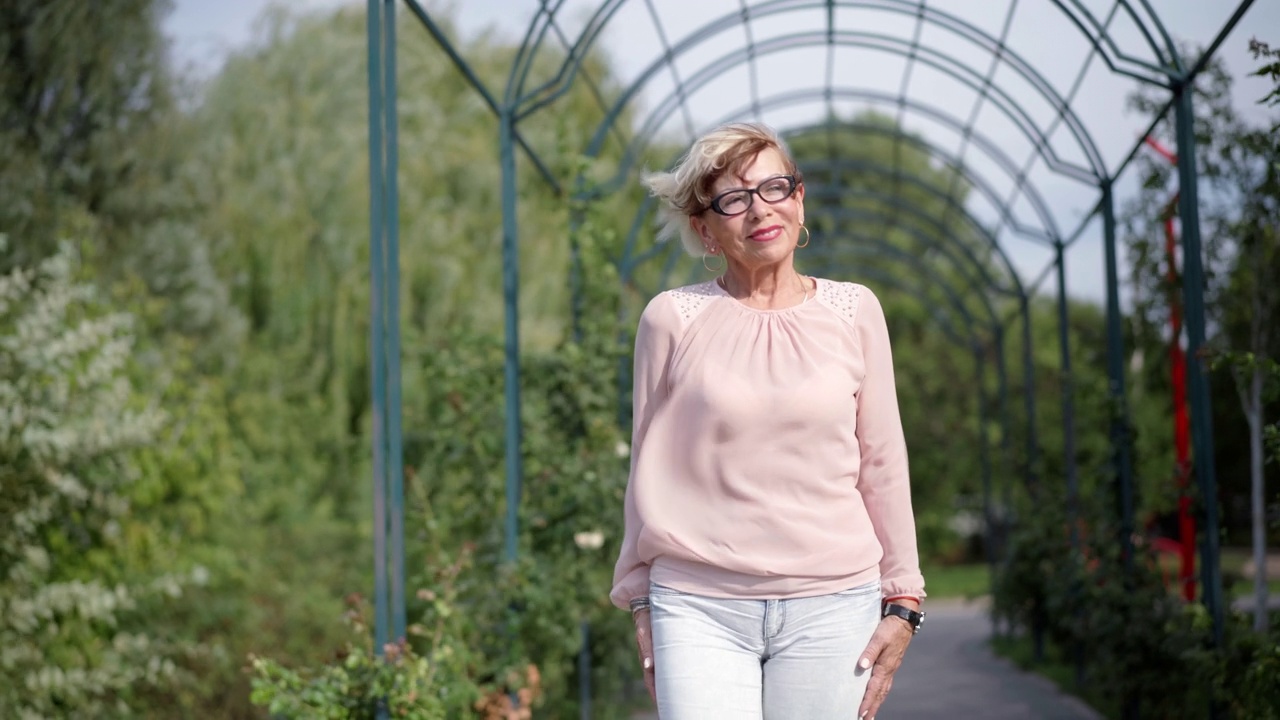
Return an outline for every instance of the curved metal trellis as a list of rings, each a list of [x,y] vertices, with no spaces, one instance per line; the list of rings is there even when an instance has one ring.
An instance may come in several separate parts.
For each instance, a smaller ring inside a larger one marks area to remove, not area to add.
[[[1175,115],[1184,265],[1183,297],[1189,356],[1196,357],[1205,340],[1191,84],[1253,2],[1242,0],[1199,58],[1188,63],[1148,0],[1111,0],[1099,17],[1081,0],[1043,0],[1090,48],[1068,88],[1059,87],[1008,42],[1018,0],[1010,0],[996,35],[959,10],[944,11],[924,0],[769,0],[726,2],[724,12],[673,38],[654,0],[599,0],[577,31],[568,31],[562,15],[572,10],[567,0],[539,0],[499,96],[482,83],[438,22],[415,0],[401,0],[481,96],[498,119],[502,176],[506,381],[506,558],[515,559],[521,481],[518,304],[517,151],[532,164],[544,182],[563,195],[569,192],[522,129],[578,87],[585,87],[603,116],[582,153],[614,163],[614,176],[593,191],[609,193],[632,182],[637,164],[668,138],[662,130],[675,119],[688,138],[720,120],[762,116],[777,109],[822,106],[828,121],[781,127],[789,135],[819,132],[887,133],[895,144],[892,166],[834,155],[807,167],[806,172],[865,171],[883,179],[892,192],[868,192],[861,196],[893,211],[893,216],[873,219],[930,249],[931,263],[874,238],[858,237],[855,245],[911,264],[931,276],[968,332],[962,335],[944,316],[934,319],[948,336],[977,348],[980,328],[989,330],[987,347],[997,347],[1003,451],[1008,452],[1008,412],[1003,347],[1011,318],[1019,317],[1026,389],[1024,413],[1032,426],[1026,461],[1030,472],[1036,473],[1029,300],[1052,274],[1056,280],[1068,484],[1074,496],[1073,412],[1067,323],[1066,252],[1094,220],[1101,218],[1106,296],[1107,374],[1116,412],[1111,430],[1125,527],[1132,529],[1133,495],[1128,443],[1113,189],[1141,146],[1141,139],[1171,110]],[[395,0],[368,0],[371,182],[372,381],[374,413],[375,568],[378,647],[404,632],[402,472],[400,465],[396,151]],[[1168,103],[1120,161],[1110,167],[1076,106],[1093,62],[1101,61],[1109,75],[1168,92]],[[584,61],[599,48],[606,29],[628,8],[642,8],[659,40],[639,72],[621,87],[605,92]],[[1207,372],[1195,362],[1186,374],[1193,415],[1194,469],[1203,498],[1216,497]],[[821,84],[762,94],[761,62],[801,49],[824,50]],[[838,53],[851,49],[903,59],[904,71],[896,94],[837,79]],[[1201,506],[1203,601],[1213,618],[1215,639],[1221,643],[1223,623],[1216,504]],[[625,279],[646,263],[661,262],[660,284],[683,262],[676,248],[642,247],[652,202],[643,201],[618,263]],[[1036,167],[1056,178],[1097,191],[1094,206],[1068,233],[1061,230],[1048,193],[1033,176]],[[749,73],[749,101],[708,122],[699,118],[691,99],[713,81],[741,67]],[[910,82],[915,68],[924,68],[976,95],[967,113],[913,96]],[[921,184],[898,166],[905,146],[953,170],[947,189]],[[1022,277],[1007,253],[1013,239],[1050,249],[1053,259],[1035,279]],[[906,35],[840,27],[841,14],[868,11],[907,20]],[[989,108],[1016,130],[1031,150],[1020,163],[980,122]],[[835,207],[836,201],[860,197],[842,188],[814,183],[815,212],[869,219],[864,210]],[[837,102],[857,102],[892,115],[897,131],[854,121],[838,121]],[[959,149],[952,153],[901,129],[911,120],[935,123],[961,136]],[[945,207],[942,218],[915,218],[897,193],[914,182],[911,191],[929,194]],[[756,39],[755,24],[820,15],[824,20],[802,30]],[[980,52],[989,62],[971,63],[960,53],[922,42],[926,29]],[[630,116],[640,98],[653,93],[659,77],[672,77],[675,88],[658,96],[645,116]],[[966,205],[963,189],[971,189],[997,212],[994,228]],[[709,46],[722,47],[728,32],[739,30],[747,41],[699,61]],[[934,272],[933,259],[967,282],[958,288]],[[974,255],[976,241],[999,262],[995,269]],[[972,316],[966,297],[977,297],[988,323]],[[1032,101],[1052,109],[1047,121],[1029,110]],[[1126,22],[1137,38],[1126,43],[1115,27]],[[846,227],[829,241],[854,237]],[[1001,178],[1013,187],[1004,195],[997,190]],[[979,412],[988,408],[988,397],[979,396]],[[979,356],[979,389],[986,372]],[[1025,201],[1030,219],[1017,211]]]

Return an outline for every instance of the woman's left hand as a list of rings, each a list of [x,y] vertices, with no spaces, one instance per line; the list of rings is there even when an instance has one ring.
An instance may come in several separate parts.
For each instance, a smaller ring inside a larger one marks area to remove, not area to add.
[[[857,715],[858,719],[873,720],[892,687],[893,676],[900,666],[906,650],[914,635],[911,625],[899,617],[890,616],[882,618],[859,661],[859,667],[865,669],[870,668],[871,676]],[[909,605],[916,610],[915,603]]]

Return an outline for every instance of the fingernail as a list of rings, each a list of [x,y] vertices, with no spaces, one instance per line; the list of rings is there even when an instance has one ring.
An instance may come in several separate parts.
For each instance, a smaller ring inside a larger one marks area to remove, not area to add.
[[[866,718],[867,715],[869,711],[864,710],[859,717],[862,719]]]
[[[870,668],[871,662],[869,658],[864,657],[859,661],[859,665],[863,670]],[[863,715],[865,716],[865,711]]]
[[[652,659],[647,657],[643,661],[643,668],[647,670],[652,666]]]

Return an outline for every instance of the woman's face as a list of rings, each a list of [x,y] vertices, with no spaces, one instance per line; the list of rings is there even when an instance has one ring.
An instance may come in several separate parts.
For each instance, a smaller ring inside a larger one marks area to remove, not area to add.
[[[689,220],[699,235],[708,253],[722,253],[729,263],[748,270],[790,261],[796,247],[804,220],[804,185],[798,185],[790,197],[774,203],[765,202],[758,193],[748,196],[744,202],[750,204],[745,212],[727,217],[709,209]],[[778,150],[769,148],[762,151],[736,174],[727,174],[719,178],[712,187],[712,198],[728,191],[747,188],[756,189],[771,179],[790,174],[787,166]]]

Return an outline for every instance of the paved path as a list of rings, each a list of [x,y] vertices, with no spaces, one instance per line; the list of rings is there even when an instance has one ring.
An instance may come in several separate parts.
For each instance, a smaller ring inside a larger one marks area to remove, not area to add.
[[[1039,719],[1050,720],[1093,720],[1101,717],[1080,700],[1060,692],[1052,682],[1038,675],[1022,671],[1011,663],[994,655],[987,642],[992,628],[985,609],[977,605],[943,601],[928,602],[926,626],[913,642],[895,679],[893,690],[878,716],[886,720],[916,720],[982,718],[989,720]]]
[[[1079,700],[1060,692],[1051,681],[1023,671],[1007,661],[994,655],[987,644],[990,633],[990,622],[984,608],[978,605],[947,601],[929,601],[926,628],[913,642],[897,675],[890,697],[877,716],[883,720],[964,720],[981,718],[985,720],[1100,720],[1100,716]],[[633,720],[658,720],[655,713],[637,715]]]

